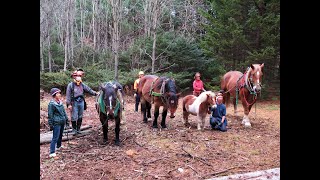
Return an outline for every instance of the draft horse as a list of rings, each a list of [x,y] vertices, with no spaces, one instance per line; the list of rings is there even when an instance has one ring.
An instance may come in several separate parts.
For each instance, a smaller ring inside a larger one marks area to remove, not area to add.
[[[177,89],[174,80],[170,78],[166,77],[159,77],[155,75],[146,75],[140,79],[138,88],[138,92],[141,98],[141,107],[142,119],[144,123],[147,123],[147,116],[150,117],[150,110],[153,103],[154,105],[154,118],[152,128],[158,128],[157,120],[159,115],[159,109],[162,105],[163,109],[162,114],[161,128],[166,128],[166,119],[168,108],[170,113],[170,118],[174,118],[178,105],[178,101],[180,93],[177,93]]]
[[[207,114],[210,114],[209,110],[209,106],[210,107],[216,104],[216,100],[215,102],[216,97],[215,93],[211,91],[206,91],[201,93],[198,97],[194,95],[188,95],[183,98],[183,117],[185,126],[189,126],[191,124],[188,122],[188,118],[190,114],[191,114],[198,117],[197,125],[197,129],[200,130],[204,130],[205,121]]]
[[[115,120],[115,145],[120,145],[119,135],[120,129],[121,116],[123,108],[124,108],[124,99],[123,101],[124,92],[122,87],[121,84],[116,81],[111,81],[103,83],[99,86],[100,92],[98,96],[96,98],[95,107],[99,115],[100,121],[102,125],[103,133],[103,143],[107,144],[108,142],[108,120]]]
[[[261,79],[263,75],[263,71],[264,63],[260,64],[251,64],[244,73],[237,71],[229,71],[222,77],[221,82],[221,89],[224,90],[224,102],[228,107],[230,98],[231,95],[233,98],[234,112],[237,116],[237,102],[238,98],[240,99],[244,109],[244,115],[242,123],[246,127],[252,127],[248,116],[252,106],[256,102],[257,98],[261,91]]]

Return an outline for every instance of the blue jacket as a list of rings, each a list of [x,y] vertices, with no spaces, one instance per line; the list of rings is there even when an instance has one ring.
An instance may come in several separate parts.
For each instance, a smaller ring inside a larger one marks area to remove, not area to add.
[[[222,120],[222,117],[225,116],[226,116],[226,106],[223,104],[217,104],[217,107],[215,108],[211,108],[212,113],[212,117],[215,117],[219,119],[220,120]]]
[[[63,125],[68,121],[68,117],[67,115],[63,104],[61,100],[59,104],[54,100],[53,99],[49,102],[48,107],[48,122],[49,126],[59,125]]]

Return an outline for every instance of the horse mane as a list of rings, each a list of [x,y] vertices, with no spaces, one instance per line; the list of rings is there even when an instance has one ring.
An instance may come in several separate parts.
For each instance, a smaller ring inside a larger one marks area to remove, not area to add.
[[[176,94],[176,89],[174,81],[170,78],[166,77],[160,77],[156,86],[157,86],[158,89],[161,89],[162,85],[164,81],[168,81],[165,84],[165,91],[167,92],[171,92],[175,94]]]
[[[213,97],[215,96],[215,93],[211,91],[207,91],[203,92],[197,97],[195,101],[196,101],[200,104],[205,101],[207,100],[207,95],[209,95]]]

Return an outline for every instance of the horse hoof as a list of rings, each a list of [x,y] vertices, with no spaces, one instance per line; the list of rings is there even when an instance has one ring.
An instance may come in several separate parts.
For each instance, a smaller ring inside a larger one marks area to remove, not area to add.
[[[243,125],[247,128],[251,128],[251,124],[247,122]]]
[[[148,123],[148,121],[147,120],[143,120],[143,123]]]
[[[157,129],[159,127],[157,125],[153,125],[152,127]]]
[[[120,146],[120,141],[119,140],[115,140],[115,144],[116,146]]]
[[[108,140],[103,140],[103,143],[101,143],[105,145],[108,144]]]
[[[154,132],[158,130],[158,128],[153,128],[152,131],[154,131]]]

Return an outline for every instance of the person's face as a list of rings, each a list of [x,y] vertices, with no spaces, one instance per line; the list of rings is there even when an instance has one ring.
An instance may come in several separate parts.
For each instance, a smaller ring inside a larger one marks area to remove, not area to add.
[[[197,74],[195,75],[196,79],[200,79],[201,75],[200,77],[200,74]]]
[[[59,99],[60,101],[61,97],[61,93],[59,92],[55,94],[55,99]]]
[[[217,98],[218,103],[221,104],[223,101],[223,96],[222,95],[218,95]]]
[[[140,77],[138,78],[141,78],[145,75],[142,74],[138,76]]]

